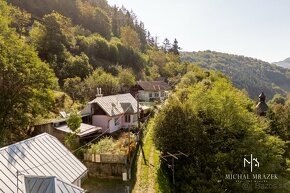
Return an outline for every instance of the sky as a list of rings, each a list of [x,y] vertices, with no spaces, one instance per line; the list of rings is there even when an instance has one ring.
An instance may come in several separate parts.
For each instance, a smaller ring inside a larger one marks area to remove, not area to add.
[[[129,10],[133,10],[139,20],[143,21],[147,30],[153,35],[158,37],[158,42],[162,43],[166,36],[172,42],[177,39],[183,51],[194,51],[211,50],[228,53],[247,56],[263,60],[269,62],[275,62],[283,60],[290,57],[290,0],[142,0],[108,0],[109,5],[116,5],[120,8],[123,4]]]

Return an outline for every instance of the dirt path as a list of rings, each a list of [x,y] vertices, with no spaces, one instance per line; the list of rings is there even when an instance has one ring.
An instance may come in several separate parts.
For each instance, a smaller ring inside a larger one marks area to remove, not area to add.
[[[155,179],[156,177],[154,163],[154,154],[155,148],[153,144],[151,132],[149,130],[145,137],[143,149],[145,154],[146,162],[147,162],[145,165],[143,158],[141,151],[140,151],[137,164],[136,183],[133,190],[133,193],[153,193],[155,192],[154,187]]]
[[[150,149],[149,163],[148,180],[149,183],[148,184],[149,188],[148,186],[148,190],[147,192],[151,193],[155,193],[154,185],[155,183],[155,170],[154,155],[155,147],[152,145]]]

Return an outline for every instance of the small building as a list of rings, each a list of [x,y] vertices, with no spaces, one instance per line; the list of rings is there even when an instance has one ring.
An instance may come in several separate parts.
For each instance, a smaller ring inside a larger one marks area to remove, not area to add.
[[[65,139],[65,138],[68,134],[73,132],[68,127],[65,119],[60,119],[62,120],[57,120],[53,121],[43,124],[35,125],[35,134],[47,133],[55,137],[63,143],[64,143]],[[85,123],[81,123],[81,125],[79,129],[80,132],[77,134],[77,138],[76,139],[78,143],[82,143],[85,142],[93,137],[98,134],[101,133],[101,129],[102,128],[91,125]]]
[[[259,96],[259,101],[257,105],[256,106],[256,110],[257,114],[261,116],[265,116],[266,115],[268,110],[269,110],[269,108],[266,102],[266,97],[264,93],[262,92]]]
[[[165,82],[163,81],[137,81],[137,88],[139,95],[139,100],[142,101],[150,102],[153,101],[161,101],[165,100],[168,96],[169,91],[171,90],[171,86]]]
[[[91,136],[92,135],[101,133],[102,128],[87,124],[83,123],[82,122],[78,130],[80,131],[76,134],[78,142],[85,139],[86,138]],[[55,125],[54,130],[54,135],[56,135],[59,140],[64,141],[65,137],[69,134],[74,132],[68,127],[66,123],[65,124],[58,126]]]
[[[125,94],[122,94],[106,96],[97,96],[93,101],[89,102],[85,109],[81,113],[90,113],[91,115],[92,125],[102,128],[102,133],[111,133],[116,131],[122,128],[126,128],[137,125],[138,119],[137,100],[129,93]]]
[[[68,193],[73,192],[80,193],[85,191],[81,187],[81,183],[87,174],[87,168],[58,140],[54,137],[46,133],[42,134],[0,149],[0,192],[11,193],[17,192],[22,193],[47,192],[45,191],[48,187],[51,192],[59,192]]]

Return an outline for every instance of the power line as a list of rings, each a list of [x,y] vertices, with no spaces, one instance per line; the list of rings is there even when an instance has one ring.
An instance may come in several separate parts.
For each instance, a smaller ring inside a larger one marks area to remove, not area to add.
[[[60,159],[64,157],[70,153],[74,153],[84,147],[91,145],[93,141],[97,140],[97,139],[106,134],[107,130],[108,132],[110,128],[106,129],[102,134],[98,135],[98,136],[87,143],[72,151],[67,152],[67,153],[62,156],[60,156],[54,159],[39,165],[28,169],[31,170],[32,170],[32,169],[40,167],[47,164],[51,163]],[[124,114],[120,116],[117,120],[118,121],[123,117],[128,110],[129,110],[130,106],[124,111]],[[20,170],[22,171],[17,170],[21,175],[23,171],[28,171],[26,170]]]

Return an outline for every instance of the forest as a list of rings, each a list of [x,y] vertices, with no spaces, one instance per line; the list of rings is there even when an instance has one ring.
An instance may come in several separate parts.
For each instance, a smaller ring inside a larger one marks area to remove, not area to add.
[[[202,51],[198,52],[181,52],[181,60],[197,64],[198,65],[203,68],[220,71],[228,76],[232,81],[237,88],[246,90],[252,99],[257,99],[257,97],[261,91],[264,91],[270,100],[276,93],[281,94],[285,96],[290,90],[290,70],[259,60],[247,57],[223,53],[211,51]]]
[[[6,41],[1,41],[1,71],[0,82],[2,86],[0,96],[0,123],[2,127],[1,144],[13,143],[29,136],[34,124],[57,118],[60,111],[69,111],[73,109],[81,109],[86,102],[94,99],[98,88],[102,88],[102,94],[107,95],[129,92],[131,87],[135,85],[137,80],[154,80],[160,77],[165,77],[174,83],[186,67],[179,60],[179,47],[176,38],[172,44],[167,38],[162,45],[158,46],[156,41],[145,28],[144,24],[138,20],[135,14],[122,7],[112,7],[104,0],[97,1],[75,0],[53,1],[31,0],[25,1],[11,0],[5,1],[1,0],[1,39]]]

